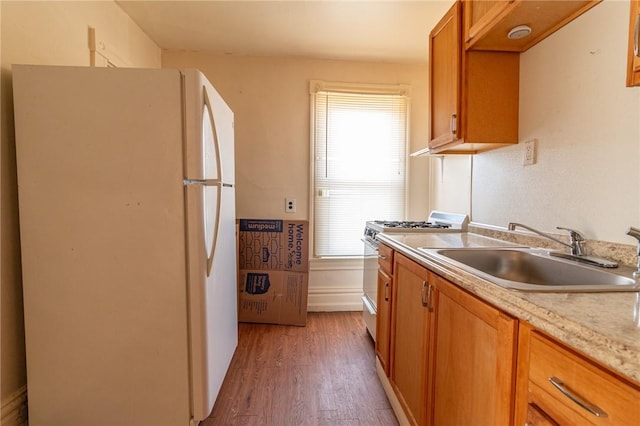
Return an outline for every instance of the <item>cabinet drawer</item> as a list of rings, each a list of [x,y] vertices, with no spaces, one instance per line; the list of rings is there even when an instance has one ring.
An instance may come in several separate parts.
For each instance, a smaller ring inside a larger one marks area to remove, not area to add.
[[[394,250],[384,244],[380,244],[379,247],[378,262],[380,269],[386,273],[391,276],[393,271],[393,258]]]
[[[640,417],[640,391],[607,371],[574,353],[560,346],[543,336],[534,332],[531,337],[530,350],[529,381],[530,398],[548,414],[561,424],[571,423],[577,424],[610,425],[637,425]],[[580,405],[579,400],[593,410],[602,412],[601,416],[592,413],[586,408]],[[550,379],[562,386],[571,396],[566,395],[554,385]]]

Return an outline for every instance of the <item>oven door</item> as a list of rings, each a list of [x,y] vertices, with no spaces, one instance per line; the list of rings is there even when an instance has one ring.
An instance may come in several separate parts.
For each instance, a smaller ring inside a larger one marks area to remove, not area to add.
[[[376,330],[377,291],[378,259],[378,242],[367,238],[363,238],[364,246],[363,290],[363,317],[367,330],[375,342]]]

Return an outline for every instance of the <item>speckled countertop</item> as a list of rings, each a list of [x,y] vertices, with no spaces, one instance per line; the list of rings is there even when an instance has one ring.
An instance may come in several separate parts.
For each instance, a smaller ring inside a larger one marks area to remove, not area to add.
[[[436,273],[444,277],[489,303],[522,320],[526,321],[623,375],[640,383],[640,293],[630,292],[588,293],[542,293],[508,290],[425,253],[419,247],[439,248],[478,247],[503,247],[516,246],[516,242],[510,242],[472,233],[413,233],[407,234],[377,234],[380,240]]]

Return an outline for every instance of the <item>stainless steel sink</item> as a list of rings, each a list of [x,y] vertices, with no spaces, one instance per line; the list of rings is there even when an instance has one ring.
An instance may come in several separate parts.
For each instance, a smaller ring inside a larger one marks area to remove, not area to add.
[[[640,291],[640,285],[632,276],[633,269],[622,267],[615,270],[605,270],[549,256],[548,251],[531,248],[474,248],[440,249],[419,248],[427,255],[458,267],[506,288],[525,291],[566,292]]]

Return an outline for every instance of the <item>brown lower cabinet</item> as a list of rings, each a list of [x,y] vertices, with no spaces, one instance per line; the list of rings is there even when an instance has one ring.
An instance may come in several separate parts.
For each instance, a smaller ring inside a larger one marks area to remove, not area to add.
[[[394,293],[391,311],[391,355],[390,382],[409,422],[415,425],[451,425],[474,424],[498,426],[511,424],[513,417],[513,395],[515,382],[516,320],[429,271],[410,259],[396,253],[394,264]]]
[[[427,424],[427,408],[425,403],[427,399],[428,352],[430,345],[430,334],[432,315],[426,303],[430,284],[430,274],[426,269],[401,254],[396,253],[394,257],[394,294],[392,298],[391,316],[391,357],[390,382],[409,422],[414,425]]]
[[[390,361],[390,343],[391,309],[391,301],[393,286],[392,278],[384,271],[381,268],[378,272],[377,291],[378,293],[376,323],[376,337],[375,350],[379,361],[386,374],[389,375]]]
[[[450,425],[533,426],[560,425],[640,425],[640,384],[621,376],[524,322],[512,317],[396,251],[393,257],[393,275],[382,275],[381,284],[392,282],[386,317],[390,319],[388,332],[378,333],[378,345],[389,345],[389,359],[382,364],[388,367],[381,376],[393,406],[413,425],[444,426]]]
[[[546,425],[603,425],[636,426],[640,425],[640,387],[619,376],[588,358],[528,325],[524,324],[520,327],[519,346],[517,411],[516,424],[533,426]],[[530,407],[536,407],[533,412]]]

